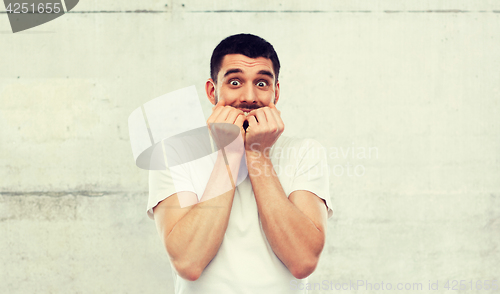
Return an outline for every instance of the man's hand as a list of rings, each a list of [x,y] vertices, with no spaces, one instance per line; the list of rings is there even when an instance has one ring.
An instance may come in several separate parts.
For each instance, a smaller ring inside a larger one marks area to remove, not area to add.
[[[264,107],[251,111],[246,118],[248,120],[249,126],[246,131],[245,149],[248,152],[263,153],[265,157],[268,156],[269,150],[277,140],[284,130],[284,124],[280,115],[281,113],[272,102],[268,107]]]
[[[212,126],[217,123],[226,123],[233,124],[239,127],[243,138],[245,138],[245,131],[243,127],[243,124],[246,119],[244,112],[238,109],[231,106],[225,106],[225,102],[221,99],[212,109],[212,113],[208,119],[207,124],[210,130],[213,131]],[[222,136],[217,136],[220,132],[212,133],[216,138],[218,146],[220,146],[217,138]]]

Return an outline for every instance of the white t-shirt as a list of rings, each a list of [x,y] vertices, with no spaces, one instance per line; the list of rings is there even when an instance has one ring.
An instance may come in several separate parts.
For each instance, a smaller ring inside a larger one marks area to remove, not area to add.
[[[268,242],[260,222],[255,198],[249,177],[238,179],[239,184],[236,189],[227,229],[222,243],[216,255],[196,281],[187,281],[174,273],[175,292],[181,294],[260,293],[278,294],[299,293],[307,293],[306,290],[296,290],[297,280],[277,257]],[[310,139],[298,139],[281,136],[270,151],[271,161],[287,197],[295,190],[307,190],[325,200],[328,208],[328,218],[332,215],[331,202],[329,194],[329,176],[325,150],[317,141]],[[151,171],[149,184],[150,188],[147,212],[150,218],[154,218],[152,208],[164,199],[177,192],[168,171]],[[187,179],[181,189],[196,193],[203,193],[203,188],[195,187],[200,185],[190,185]],[[213,165],[216,157],[212,155],[201,159],[197,163],[205,162],[208,166]],[[240,174],[244,174],[241,169],[247,167],[242,163]],[[305,279],[298,282],[306,283]]]

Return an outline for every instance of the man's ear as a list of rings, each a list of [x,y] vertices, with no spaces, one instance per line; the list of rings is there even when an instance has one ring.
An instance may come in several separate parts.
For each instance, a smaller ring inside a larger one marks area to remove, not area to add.
[[[277,81],[275,88],[275,93],[274,104],[276,105],[279,99],[280,93],[280,88],[279,81]]]
[[[210,77],[207,81],[205,86],[206,94],[210,102],[214,105],[216,104],[215,97],[215,84],[214,82]]]

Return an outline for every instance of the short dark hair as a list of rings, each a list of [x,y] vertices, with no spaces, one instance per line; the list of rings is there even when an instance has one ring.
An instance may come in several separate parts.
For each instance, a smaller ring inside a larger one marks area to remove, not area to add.
[[[271,44],[262,38],[251,34],[236,34],[228,37],[221,41],[213,51],[210,63],[210,75],[214,82],[217,83],[217,76],[221,66],[224,56],[230,54],[241,54],[251,58],[263,57],[272,60],[273,68],[275,75],[275,82],[278,81],[280,66],[279,60],[276,52]]]

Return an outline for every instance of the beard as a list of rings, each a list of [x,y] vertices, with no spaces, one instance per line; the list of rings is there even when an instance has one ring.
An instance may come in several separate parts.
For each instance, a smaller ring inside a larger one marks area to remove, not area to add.
[[[229,105],[235,108],[244,108],[252,110],[264,107],[264,105],[253,104],[243,103],[239,103],[241,104],[233,105]],[[214,94],[215,100],[215,105],[217,105],[219,100],[218,97],[217,91],[216,90]],[[276,98],[273,99],[273,104],[277,103],[276,102]]]

